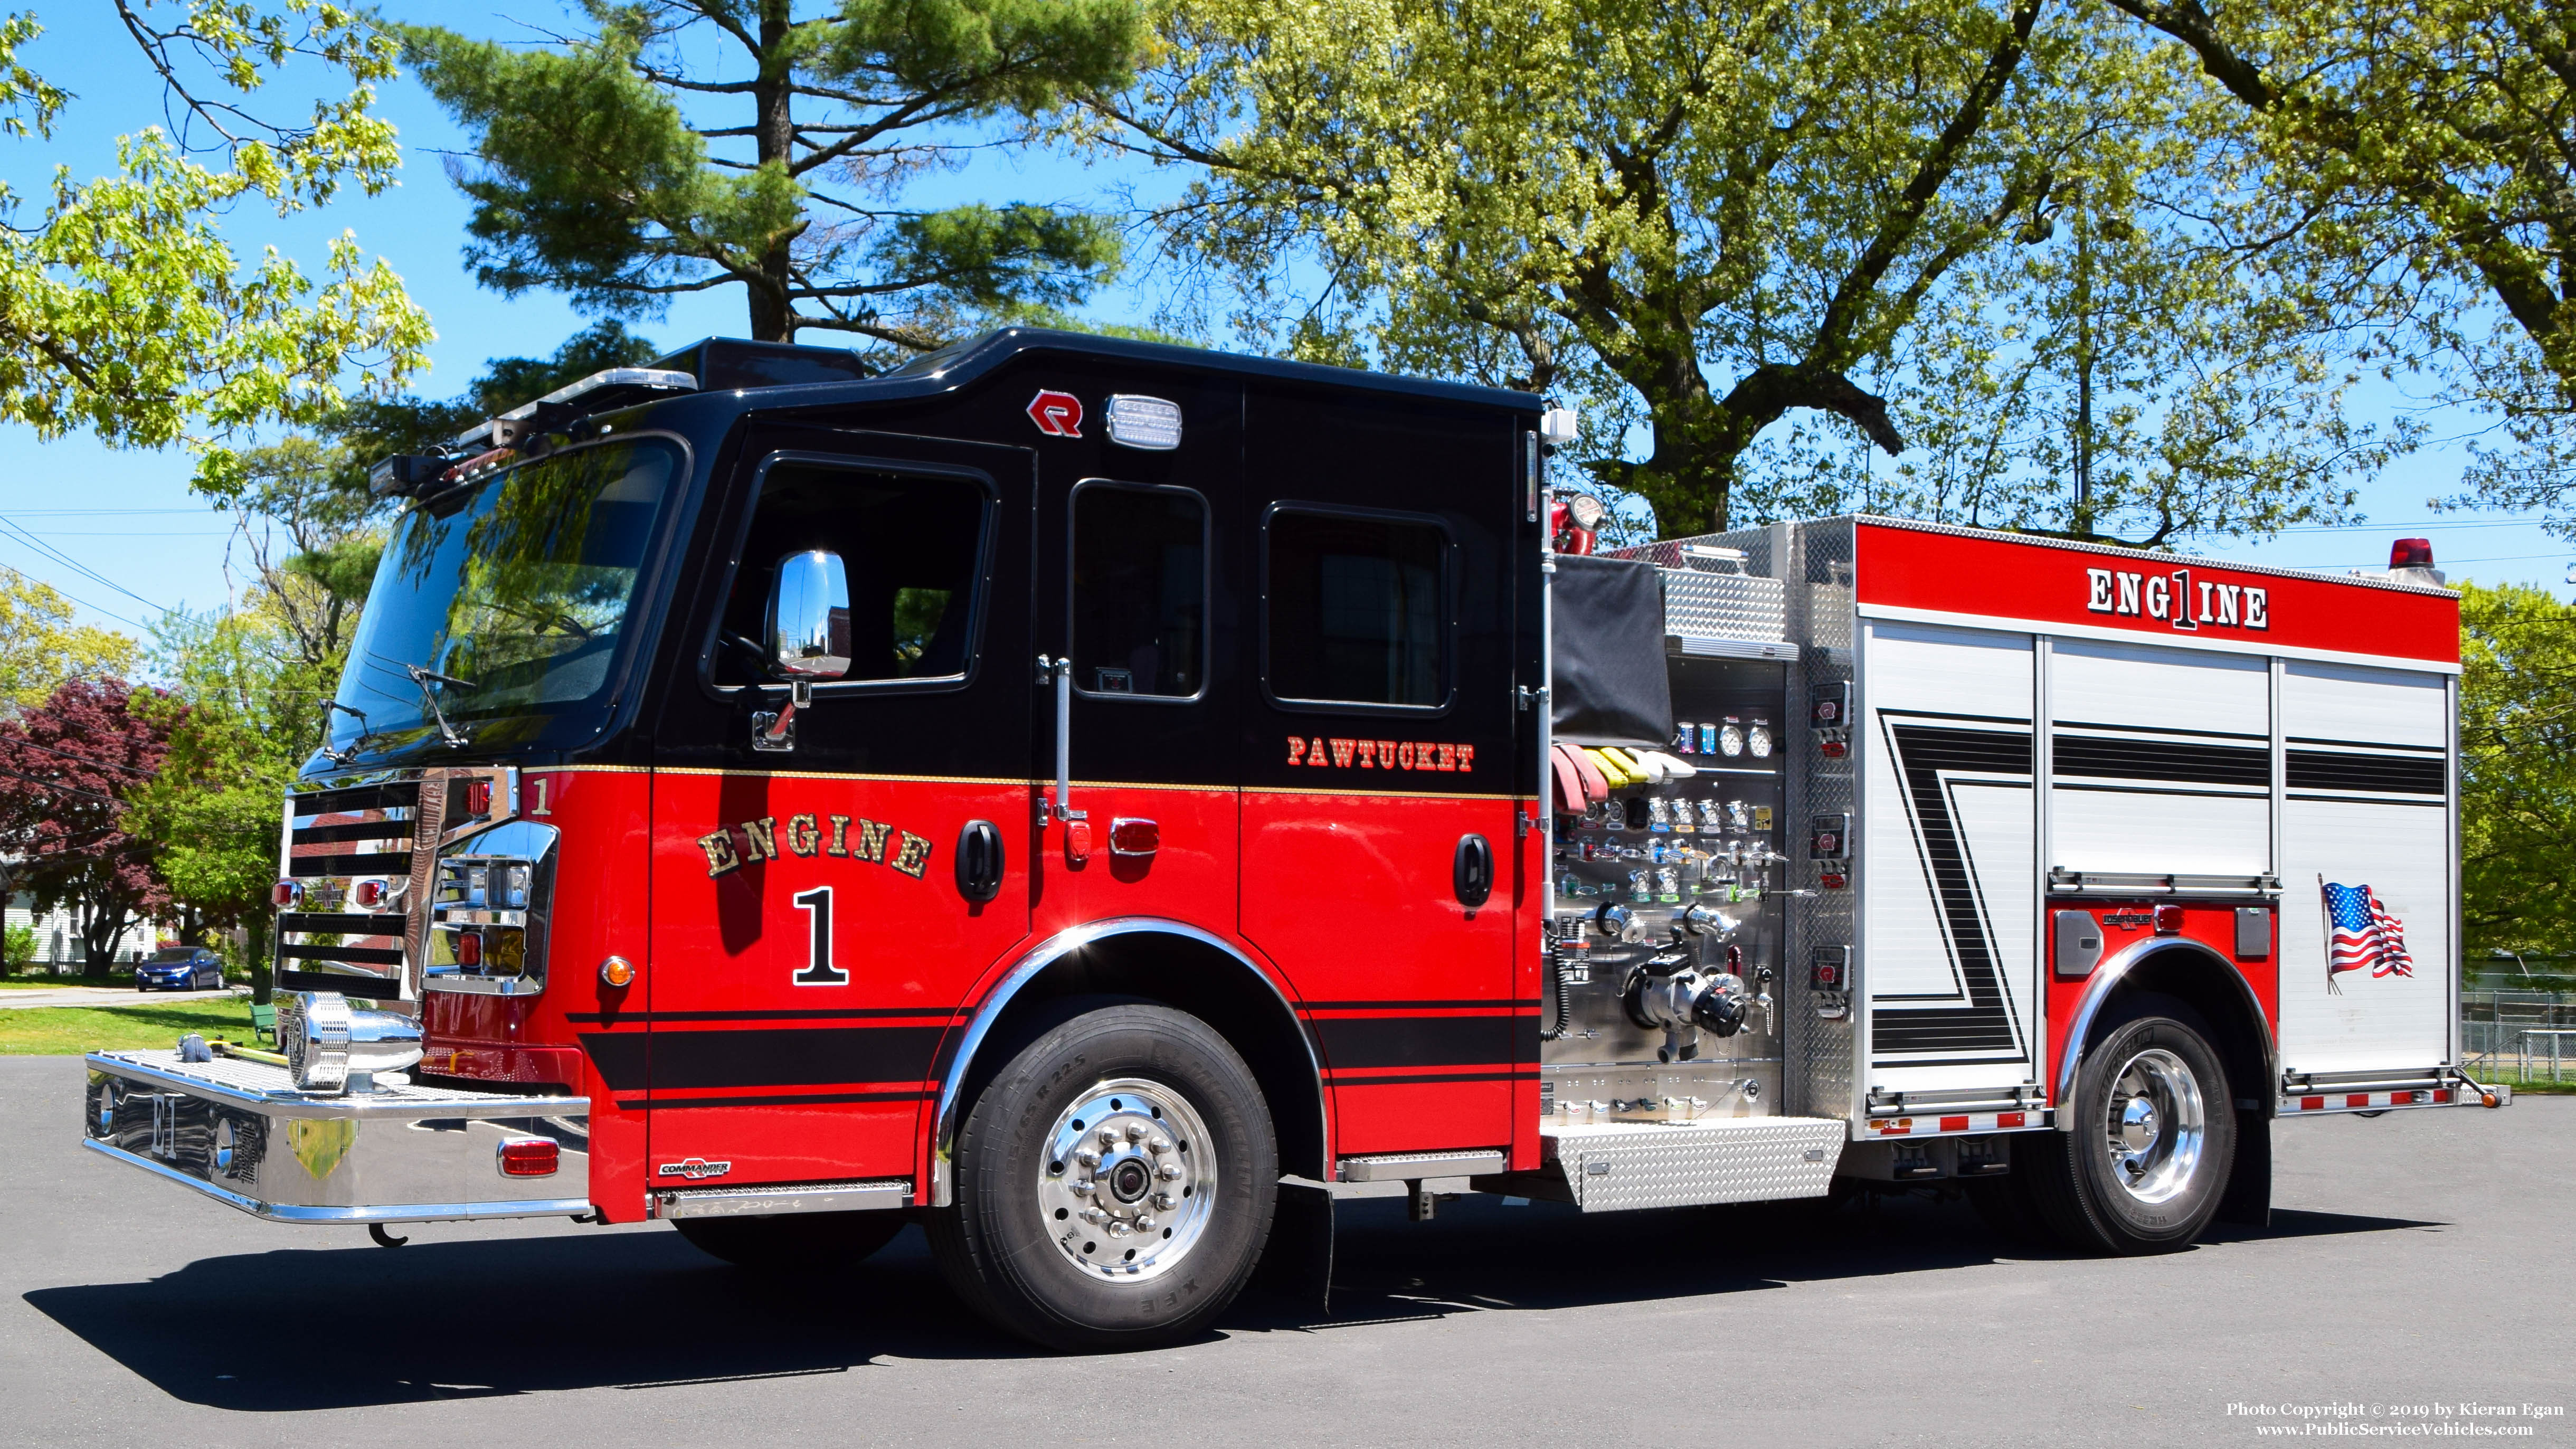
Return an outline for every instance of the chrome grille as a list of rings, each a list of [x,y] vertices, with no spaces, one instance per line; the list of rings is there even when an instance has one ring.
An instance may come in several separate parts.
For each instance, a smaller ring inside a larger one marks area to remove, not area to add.
[[[298,908],[282,912],[278,920],[278,985],[287,990],[331,990],[382,1001],[403,997],[410,921],[407,911],[423,785],[420,780],[399,780],[291,794],[286,804],[283,874],[303,887]],[[362,883],[373,881],[384,889],[384,898],[366,908],[356,900]]]

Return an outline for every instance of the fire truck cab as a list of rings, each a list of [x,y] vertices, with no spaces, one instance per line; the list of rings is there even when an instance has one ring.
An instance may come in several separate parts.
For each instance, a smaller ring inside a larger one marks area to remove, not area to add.
[[[375,481],[404,499],[317,753],[287,805],[277,894],[281,1045],[90,1055],[86,1145],[274,1221],[381,1224],[517,1216],[669,1220],[698,1247],[747,1266],[856,1259],[917,1219],[958,1291],[1003,1328],[1068,1349],[1161,1342],[1220,1313],[1263,1259],[1289,1276],[1327,1273],[1334,1185],[1399,1180],[1427,1216],[1445,1187],[1545,1197],[1592,1211],[1829,1195],[1837,1182],[1962,1182],[1991,1213],[2105,1252],[2159,1251],[2268,1204],[2270,1124],[2284,1115],[2502,1101],[2461,1074],[2457,1036],[2456,597],[2421,575],[2342,578],[1867,518],[1791,522],[1602,556],[1546,468],[1570,428],[1532,395],[1018,328],[870,377],[835,351],[710,340],[647,368],[609,371],[477,427],[444,456],[387,459]]]

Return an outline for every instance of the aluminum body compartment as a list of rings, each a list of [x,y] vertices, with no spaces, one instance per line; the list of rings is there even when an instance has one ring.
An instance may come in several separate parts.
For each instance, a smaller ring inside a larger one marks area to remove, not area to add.
[[[400,1086],[343,1096],[298,1092],[284,1068],[236,1059],[187,1064],[172,1050],[91,1053],[87,1058],[83,1145],[267,1220],[332,1225],[589,1214],[588,1099]],[[500,1165],[502,1144],[533,1139],[553,1142],[555,1169],[542,1176],[507,1176]]]

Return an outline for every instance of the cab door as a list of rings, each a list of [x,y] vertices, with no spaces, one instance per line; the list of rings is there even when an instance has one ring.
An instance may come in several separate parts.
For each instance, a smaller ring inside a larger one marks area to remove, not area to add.
[[[1034,461],[1025,449],[869,432],[774,427],[754,433],[730,488],[708,510],[713,559],[685,645],[704,654],[698,678],[674,683],[656,742],[649,1070],[651,1189],[911,1177],[937,1047],[973,982],[1028,934],[1034,811],[1029,768],[1033,682],[1028,573]],[[755,747],[753,713],[778,708],[785,690],[760,687],[758,648],[771,578],[781,558],[819,547],[840,555],[849,585],[852,671],[845,681],[817,686],[785,752]]]
[[[1516,826],[1520,791],[1514,702],[1515,588],[1511,547],[1522,497],[1512,419],[1408,398],[1300,396],[1283,390],[1247,400],[1245,570],[1259,588],[1252,642],[1258,679],[1244,729],[1242,932],[1281,967],[1303,1001],[1330,1086],[1337,1151],[1347,1154],[1511,1145],[1517,1085],[1536,1078],[1535,1020],[1513,998],[1515,898],[1525,899]]]

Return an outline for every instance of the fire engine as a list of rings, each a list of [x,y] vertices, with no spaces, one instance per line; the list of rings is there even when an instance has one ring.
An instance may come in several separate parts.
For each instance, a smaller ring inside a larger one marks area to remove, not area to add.
[[[751,1267],[855,1261],[918,1221],[955,1289],[1001,1328],[1062,1349],[1152,1344],[1206,1325],[1260,1265],[1320,1290],[1341,1184],[1404,1183],[1416,1217],[1469,1190],[1612,1212],[1930,1185],[2090,1251],[2150,1254],[2269,1210],[2271,1131],[2284,1118],[2504,1102],[2463,1073],[2458,1020],[2457,601],[2411,540],[2385,575],[2339,576],[1872,517],[1825,518],[1598,551],[1599,503],[1549,486],[1575,419],[1531,394],[1016,328],[872,376],[835,350],[711,340],[649,367],[608,370],[482,424],[442,455],[385,459],[372,479],[401,503],[318,749],[285,805],[277,920],[278,1050],[201,1042],[88,1056],[85,1146],[267,1220],[367,1226],[520,1217],[665,1222],[715,1257]]]

